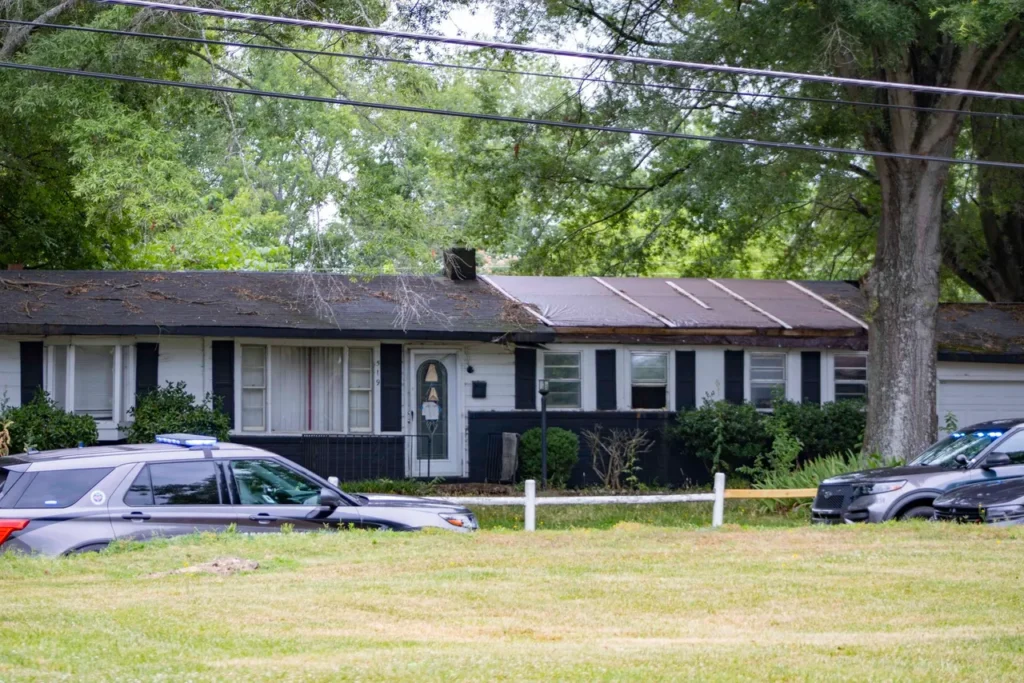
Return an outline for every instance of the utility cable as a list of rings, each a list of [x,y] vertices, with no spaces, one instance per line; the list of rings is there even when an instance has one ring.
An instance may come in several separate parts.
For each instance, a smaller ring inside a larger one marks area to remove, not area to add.
[[[907,153],[869,150],[705,135],[612,126],[458,111],[397,104],[372,102],[289,93],[185,82],[28,64],[0,62],[1,68],[170,87],[283,99],[315,102],[363,108],[455,117],[532,126],[561,128],[706,142],[788,150],[812,151],[822,153],[897,159],[950,164],[993,167],[1024,170],[1024,163],[933,156]]]

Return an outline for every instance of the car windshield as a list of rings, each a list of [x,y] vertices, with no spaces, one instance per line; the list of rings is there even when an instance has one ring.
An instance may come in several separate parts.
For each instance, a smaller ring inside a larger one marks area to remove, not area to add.
[[[1003,431],[973,431],[971,432],[954,432],[931,447],[912,461],[910,465],[925,466],[938,466],[950,468],[957,467],[956,459],[960,454],[970,460],[997,439],[1003,435]]]

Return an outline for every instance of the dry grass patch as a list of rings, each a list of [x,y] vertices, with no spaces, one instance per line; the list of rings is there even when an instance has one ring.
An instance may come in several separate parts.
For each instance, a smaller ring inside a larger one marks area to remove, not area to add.
[[[683,530],[631,524],[607,530],[546,531],[537,533],[483,532],[474,535],[365,533],[188,538],[120,552],[60,559],[0,557],[0,680],[368,680],[677,679],[764,680],[1015,680],[1024,650],[1023,531],[920,524],[841,528]],[[256,561],[261,569],[227,576],[169,573],[227,556]]]

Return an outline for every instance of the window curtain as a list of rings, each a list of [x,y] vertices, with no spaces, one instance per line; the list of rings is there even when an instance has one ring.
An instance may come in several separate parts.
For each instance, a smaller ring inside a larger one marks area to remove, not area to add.
[[[271,356],[271,430],[279,432],[308,432],[309,410],[309,349],[304,347],[279,346],[272,347]]]
[[[312,416],[311,431],[334,433],[343,431],[343,374],[344,354],[341,348],[320,347],[311,349],[311,364],[312,372],[310,385],[312,400]]]
[[[278,346],[272,348],[271,359],[272,392],[271,397],[272,410],[271,431],[289,433],[318,432],[343,432],[343,348]]]

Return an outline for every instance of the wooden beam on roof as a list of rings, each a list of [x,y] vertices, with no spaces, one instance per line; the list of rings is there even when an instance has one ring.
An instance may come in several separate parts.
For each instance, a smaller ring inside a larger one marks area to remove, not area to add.
[[[788,283],[800,291],[810,296],[821,303],[859,325],[866,330],[869,330],[869,325],[859,318],[853,315],[809,289],[791,280],[787,280]]]
[[[707,310],[711,310],[711,307],[701,300],[681,287],[670,281],[666,280],[665,283],[671,288],[690,299],[697,304]]]
[[[724,285],[711,278],[707,278],[707,281],[729,294],[752,309],[780,325],[787,330],[792,330],[793,327],[780,318],[766,311],[762,308],[730,289]]]
[[[594,276],[593,279],[627,302],[653,317],[665,325],[670,328],[676,328],[677,326],[674,322],[660,315],[651,309],[641,304],[620,290],[598,277]]]
[[[496,283],[489,277],[481,273],[477,273],[477,278],[481,280],[496,290],[500,294],[512,302],[521,306],[543,324],[550,327],[554,327],[553,323],[537,311],[533,309],[530,305],[525,303],[513,296],[503,288]]]

